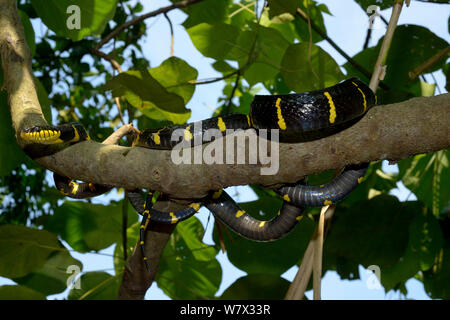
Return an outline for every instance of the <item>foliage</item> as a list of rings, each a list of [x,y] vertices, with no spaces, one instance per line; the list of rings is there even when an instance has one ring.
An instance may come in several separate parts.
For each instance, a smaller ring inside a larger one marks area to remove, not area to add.
[[[18,4],[27,42],[33,56],[33,67],[40,104],[49,123],[82,122],[94,140],[101,141],[116,129],[123,119],[136,120],[139,128],[185,123],[192,113],[186,106],[195,92],[195,82],[199,82],[197,69],[180,57],[169,57],[157,67],[145,58],[140,44],[146,32],[145,21],[135,24],[126,29],[102,49],[128,70],[120,74],[90,50],[116,27],[140,14],[143,8],[140,2],[99,0],[20,0]],[[115,299],[124,265],[121,230],[126,229],[129,256],[137,241],[139,225],[136,214],[128,207],[127,225],[122,225],[124,202],[112,201],[108,204],[93,204],[89,201],[69,201],[53,189],[45,170],[26,157],[17,145],[7,109],[6,92],[0,92],[0,275],[9,278],[18,284],[0,287],[0,298],[40,299],[66,290],[67,266],[83,267],[71,252],[97,252],[114,245],[114,275],[101,271],[84,272],[81,277],[82,289],[71,289],[67,299]],[[342,279],[359,279],[358,266],[378,265],[382,272],[381,282],[386,292],[397,289],[406,294],[405,282],[413,277],[421,281],[431,298],[450,299],[450,194],[449,150],[443,150],[432,154],[420,155],[399,161],[397,174],[383,172],[381,163],[373,163],[361,186],[339,205],[324,248],[324,271],[335,269]],[[326,34],[324,16],[332,13],[318,1],[296,0],[271,0],[255,14],[255,4],[249,0],[206,0],[182,9],[186,15],[183,27],[195,47],[223,78],[223,91],[214,114],[233,112],[247,113],[252,96],[262,88],[272,94],[307,91],[332,85],[349,76],[358,75],[365,83],[369,80],[350,62],[339,65],[326,50],[316,44],[323,39],[296,12],[297,7],[310,14],[311,22]],[[218,298],[227,299],[282,299],[289,285],[280,275],[293,266],[299,264],[315,227],[316,209],[310,209],[292,233],[279,241],[263,243],[249,241],[227,231],[222,234],[230,263],[248,274],[237,280]],[[158,286],[172,299],[210,299],[216,297],[222,278],[222,270],[217,258],[220,240],[216,228],[212,246],[202,243],[204,228],[195,217],[178,224],[163,253],[156,279]],[[428,94],[422,79],[410,80],[407,73],[449,45],[424,26],[400,25],[396,30],[387,62],[389,69],[378,99],[382,105]],[[241,205],[253,215],[266,220],[275,215],[282,201],[257,186],[252,186],[259,199]],[[367,70],[373,69],[382,40],[377,45],[360,51],[351,58]],[[66,27],[68,5],[77,5],[84,11],[80,30],[71,30]],[[399,183],[403,183],[417,199],[400,202],[392,193]],[[442,70],[449,81],[449,63],[442,59],[426,72]],[[31,18],[48,28],[42,37],[36,39]],[[328,172],[310,177],[311,183],[331,177]],[[383,9],[391,7],[393,1],[376,1]],[[356,0],[364,11],[373,1]],[[122,109],[118,114],[113,97],[120,97]],[[4,78],[0,68],[0,88]]]

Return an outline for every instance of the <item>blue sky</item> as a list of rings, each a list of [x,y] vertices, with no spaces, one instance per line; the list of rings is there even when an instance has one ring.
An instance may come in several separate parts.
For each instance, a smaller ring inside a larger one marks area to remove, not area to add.
[[[332,16],[325,15],[325,20],[328,36],[332,39],[351,56],[359,52],[363,46],[368,24],[368,17],[361,8],[352,0],[327,0],[318,2],[327,4]],[[322,282],[322,299],[397,299],[401,297],[398,292],[390,292],[386,295],[383,289],[369,289],[368,283],[371,273],[360,267],[361,280],[348,281],[339,279],[338,275],[334,272],[326,272]],[[416,24],[425,26],[442,38],[450,41],[447,23],[450,12],[450,6],[428,4],[412,0],[410,8],[404,8],[398,24]],[[199,71],[199,79],[212,78],[220,76],[211,66],[212,60],[203,56],[195,49],[181,24],[187,16],[180,11],[176,9],[168,14],[174,26],[175,37],[174,54],[183,59]],[[147,28],[147,37],[142,44],[145,57],[150,61],[152,67],[158,66],[163,61],[168,58],[170,51],[170,30],[166,19],[162,15],[158,17],[146,20]],[[195,93],[188,105],[192,110],[191,121],[209,118],[217,105],[217,98],[221,96],[223,83],[218,82],[210,84],[197,86]],[[102,270],[113,273],[113,263],[111,255],[115,252],[113,246],[101,252],[106,255],[73,253],[74,257],[83,262],[83,272]],[[223,279],[217,295],[219,295],[238,278],[246,274],[229,263],[226,254],[219,253],[218,257],[223,269]],[[420,282],[414,279],[407,282],[408,293],[407,298],[418,299],[428,299]],[[248,187],[233,187],[228,189],[237,201],[249,201],[255,198],[253,193]],[[170,4],[168,0],[145,0],[140,2],[144,5],[144,13],[151,11]],[[329,53],[340,66],[346,62],[327,42],[323,41],[318,44]],[[154,283],[146,295],[146,299],[169,299]],[[385,28],[384,23],[378,23],[379,28],[373,31],[370,46],[375,45],[384,34]],[[403,200],[410,192],[400,185],[393,193]],[[435,72],[435,76],[442,91],[445,92],[445,78],[441,72]],[[203,207],[196,216],[200,219],[205,227],[209,212]],[[214,224],[210,221],[204,241],[209,244],[213,244],[211,235]],[[293,267],[282,276],[291,281],[297,272],[298,267]],[[113,192],[107,197],[99,197],[95,202],[102,203],[118,196]],[[66,298],[67,292],[49,297],[57,299]],[[380,13],[388,20],[390,16],[391,10],[385,10]],[[386,171],[396,171],[396,166],[383,165]],[[7,279],[0,278],[0,284],[8,284],[13,282]],[[36,35],[40,34],[42,27],[34,24]],[[307,297],[312,299],[312,291],[306,293]],[[431,77],[427,76],[427,80],[432,81]],[[411,196],[409,200],[415,199]]]

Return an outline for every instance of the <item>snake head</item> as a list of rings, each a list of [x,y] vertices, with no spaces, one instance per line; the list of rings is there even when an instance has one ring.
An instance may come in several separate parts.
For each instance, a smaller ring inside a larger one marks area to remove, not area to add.
[[[61,134],[61,130],[56,130],[55,127],[45,126],[36,126],[24,129],[20,133],[20,138],[28,142],[31,142],[41,144],[50,144],[61,143],[64,141],[60,139]]]

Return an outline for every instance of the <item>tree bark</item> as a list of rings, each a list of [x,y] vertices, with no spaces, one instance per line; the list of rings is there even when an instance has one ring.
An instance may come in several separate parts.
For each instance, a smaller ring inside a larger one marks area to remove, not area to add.
[[[418,98],[394,104],[378,106],[372,109],[355,125],[337,134],[318,140],[302,143],[277,143],[272,152],[279,148],[279,171],[272,175],[261,175],[260,169],[268,166],[259,162],[255,164],[175,164],[171,158],[171,151],[155,150],[135,147],[131,148],[102,144],[91,140],[73,145],[53,154],[34,159],[43,167],[65,176],[95,183],[121,187],[128,189],[142,188],[161,191],[175,199],[199,198],[206,195],[208,191],[234,185],[258,184],[268,186],[297,181],[306,175],[330,169],[341,168],[348,164],[382,160],[396,161],[416,154],[427,153],[450,148],[449,128],[450,124],[450,94],[445,94],[434,97]],[[19,146],[27,151],[27,143],[20,138],[20,130],[37,125],[46,125],[34,86],[30,53],[25,41],[23,28],[18,17],[15,0],[0,0],[0,51],[4,76],[4,87],[8,93],[8,100],[14,129]],[[135,253],[128,261],[119,295],[120,299],[131,299],[142,298],[155,276],[160,256],[174,226],[150,226],[154,231],[148,232],[146,240],[151,272],[146,273],[139,250],[135,249]],[[235,133],[239,136],[246,135],[250,139],[259,138],[250,130],[246,132]],[[167,208],[176,208],[179,204],[169,203]],[[214,143],[221,143],[220,138]]]
[[[306,175],[332,169],[337,169],[349,164],[381,160],[396,161],[416,154],[427,153],[449,148],[450,142],[448,129],[450,125],[450,94],[444,94],[439,96],[424,98],[416,98],[396,104],[378,106],[370,110],[362,120],[346,130],[334,135],[318,140],[295,144],[279,143],[279,169],[277,175],[261,175],[260,170],[265,166],[260,163],[254,164],[175,164],[171,159],[171,151],[156,150],[115,146],[105,146],[97,142],[87,141],[72,146],[52,155],[35,160],[43,166],[62,175],[86,181],[131,189],[142,188],[161,191],[174,198],[199,198],[206,195],[208,191],[234,185],[259,184],[265,186],[297,181]],[[13,116],[19,115],[19,122],[14,120],[16,130],[23,128],[22,123],[30,123],[27,117],[35,115],[23,112],[12,111]],[[252,132],[240,132],[235,135],[240,136],[247,134],[250,138],[256,134]],[[12,102],[11,109],[17,108]],[[23,104],[17,107],[23,109]],[[22,120],[24,115],[27,120]]]

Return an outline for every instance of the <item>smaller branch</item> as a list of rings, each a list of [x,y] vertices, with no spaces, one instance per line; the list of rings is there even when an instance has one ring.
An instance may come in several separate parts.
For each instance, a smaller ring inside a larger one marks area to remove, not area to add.
[[[376,62],[374,69],[373,75],[370,81],[369,87],[375,92],[381,80],[383,80],[385,75],[386,65],[385,65],[388,53],[392,40],[398,21],[403,5],[403,1],[395,1],[394,4],[393,9],[386,33],[381,46],[379,55]]]
[[[303,299],[305,291],[310,279],[312,271],[314,251],[313,241],[310,241],[302,259],[302,261],[298,271],[285,296],[285,300],[299,300]]]
[[[123,71],[120,64],[113,58],[105,53],[104,53],[99,50],[93,49],[90,51],[95,55],[104,59],[111,63],[112,67],[120,73]],[[118,110],[119,117],[122,124],[125,125],[125,122],[123,118],[122,109],[119,97],[115,97],[114,99],[117,106]]]
[[[120,101],[120,98],[119,97],[115,97],[114,100],[117,106],[118,112],[119,117],[122,124],[125,125],[125,123],[121,109],[122,109]]]
[[[241,4],[243,3],[237,2],[236,4],[241,7],[240,8],[231,13],[228,17],[230,18],[242,11],[245,10],[253,14],[255,14],[256,13],[248,8],[256,4],[256,1],[254,1],[250,3],[246,5]]]
[[[410,79],[413,80],[423,73],[428,69],[437,63],[443,58],[449,55],[450,53],[450,46],[448,46],[430,58],[421,65],[411,70],[408,74]]]
[[[186,83],[189,84],[200,85],[203,84],[208,84],[224,80],[233,76],[234,75],[243,71],[243,68],[241,68],[221,77],[209,79],[201,80],[191,80]],[[181,84],[179,85],[183,85],[185,84]],[[170,88],[169,86],[168,88]]]
[[[162,13],[166,13],[174,9],[183,8],[196,3],[203,1],[204,0],[185,0],[173,4],[169,6],[161,8],[143,15],[135,18],[127,22],[120,26],[115,29],[99,42],[94,48],[96,50],[100,49],[102,46],[117,36],[123,31],[131,26],[139,23],[144,20],[148,18],[153,17]]]
[[[112,145],[114,144],[118,144],[121,138],[128,134],[138,134],[139,132],[131,123],[126,125],[121,126],[118,130],[114,131],[109,137],[102,142],[102,144]]]
[[[120,65],[115,59],[103,52],[102,52],[95,48],[94,47],[91,51],[93,54],[106,60],[109,62],[110,62],[114,69],[116,69],[120,74],[122,71],[122,69]]]
[[[170,56],[171,58],[174,54],[174,32],[173,25],[171,21],[166,12],[163,12],[164,16],[168,22],[169,23],[171,38],[170,52]]]
[[[225,114],[228,114],[232,103],[232,100],[239,85],[240,78],[241,76],[240,72],[238,72],[237,75],[234,86],[231,93],[226,106],[225,109]]]
[[[380,18],[385,24],[386,26],[390,23],[380,14],[379,16]]]
[[[368,48],[369,43],[371,38],[372,32],[372,28],[369,28],[368,27],[366,36],[365,41],[363,46],[363,50]]]
[[[309,35],[308,52],[308,63],[313,74],[319,82],[320,79],[316,72],[315,71],[312,65],[311,56],[312,47],[313,43],[312,38],[312,31],[311,20],[309,16],[309,0],[307,3],[306,10],[307,8],[307,13],[306,18],[307,16],[308,30]]]
[[[314,240],[314,245],[313,268],[313,294],[314,300],[321,300],[321,288],[322,266],[322,258],[324,238],[324,218],[325,214],[330,208],[330,206],[324,206],[321,210],[317,227],[316,232],[316,236]]]
[[[322,254],[315,254],[315,247],[320,244],[316,244],[317,239],[320,221],[310,241],[302,259],[302,261],[298,271],[285,296],[285,300],[299,300],[303,299],[305,291],[311,277],[313,267],[315,260],[322,256]],[[331,220],[334,214],[335,210],[335,206],[330,206],[322,208],[321,216],[323,212],[323,226],[321,227],[322,231],[322,244],[326,237],[331,224]],[[314,288],[318,287],[316,285]]]

